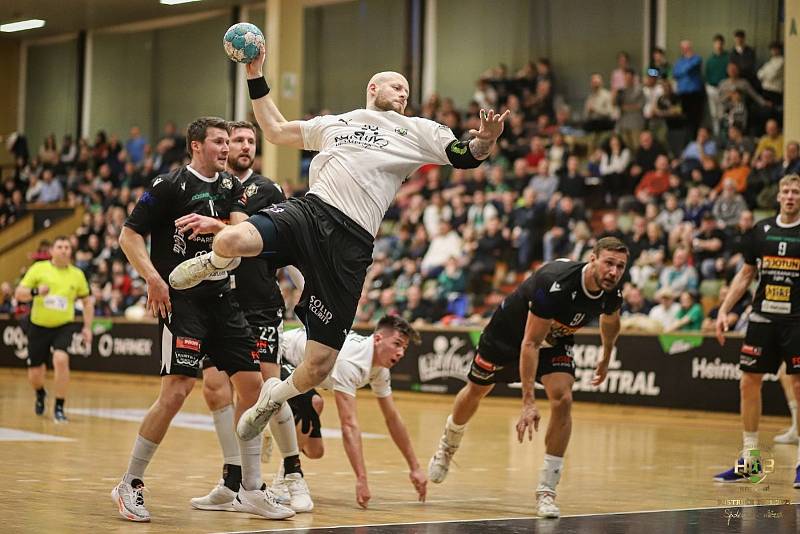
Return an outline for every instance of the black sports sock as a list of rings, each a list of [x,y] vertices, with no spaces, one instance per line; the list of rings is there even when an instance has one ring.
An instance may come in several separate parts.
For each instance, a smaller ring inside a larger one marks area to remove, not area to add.
[[[283,459],[284,472],[284,476],[293,473],[298,473],[303,477],[299,455],[293,455],[287,457]]]
[[[55,407],[56,411],[63,411],[65,399],[61,398],[56,398],[55,401]]]
[[[223,469],[223,475],[224,485],[231,490],[235,492],[239,491],[242,480],[242,466],[231,464],[224,464]]]
[[[37,389],[36,392],[37,400],[42,400],[44,399],[46,395],[46,391],[44,387]]]

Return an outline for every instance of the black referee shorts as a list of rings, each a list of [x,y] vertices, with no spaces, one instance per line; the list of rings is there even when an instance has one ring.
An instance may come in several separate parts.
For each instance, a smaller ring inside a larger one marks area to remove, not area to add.
[[[367,269],[372,261],[373,238],[368,232],[341,212],[312,194],[301,198],[292,198],[286,202],[274,205],[250,217],[247,221],[257,228],[265,245],[261,255],[277,266],[294,265],[299,268],[306,280],[303,293],[295,311],[306,327],[309,339],[339,350],[352,325]]]
[[[45,327],[36,325],[31,322],[27,328],[28,342],[28,356],[26,363],[28,367],[36,367],[50,362],[51,350],[61,350],[65,352],[72,343],[73,335],[80,331],[80,325],[73,323],[69,323],[56,327]]]

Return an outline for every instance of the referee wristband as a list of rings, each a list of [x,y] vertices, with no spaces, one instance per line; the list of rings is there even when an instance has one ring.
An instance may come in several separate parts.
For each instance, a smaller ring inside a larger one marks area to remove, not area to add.
[[[270,88],[267,83],[264,77],[262,77],[247,80],[249,95],[251,100],[259,99],[265,96],[270,93]]]
[[[34,297],[38,295],[39,293],[38,288],[32,288],[30,291],[32,297]]]

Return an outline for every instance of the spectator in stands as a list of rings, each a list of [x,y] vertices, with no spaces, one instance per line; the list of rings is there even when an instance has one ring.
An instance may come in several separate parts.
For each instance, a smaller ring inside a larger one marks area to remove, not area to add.
[[[712,209],[712,216],[715,220],[715,224],[723,228],[730,228],[734,226],[738,223],[741,213],[747,210],[748,206],[742,195],[737,192],[735,182],[732,178],[728,178],[723,181],[722,193],[715,199]],[[707,212],[704,217],[710,214]]]
[[[657,157],[655,163],[655,169],[645,173],[635,190],[635,194],[637,201],[644,205],[658,198],[668,190],[670,186],[670,172],[669,161],[666,155],[661,154]]]
[[[420,322],[433,322],[436,318],[433,313],[434,308],[430,301],[422,297],[422,291],[418,285],[412,285],[407,290],[405,303],[400,314],[404,319],[411,323]]]
[[[783,148],[784,140],[782,132],[780,130],[778,123],[775,119],[768,119],[765,125],[765,134],[760,138],[756,150],[755,155],[756,159],[760,155],[761,151],[768,147],[772,148],[777,159],[783,159]]]
[[[600,163],[600,173],[603,180],[603,187],[606,192],[606,205],[612,205],[612,199],[617,198],[627,192],[628,180],[627,170],[631,160],[631,155],[630,151],[623,142],[621,137],[615,134],[611,136],[607,143],[603,148],[603,152]]]
[[[644,287],[651,279],[657,279],[658,273],[662,270],[667,253],[667,242],[662,231],[660,226],[654,222],[648,222],[646,228],[646,236],[644,241],[640,245],[640,252],[637,259],[630,268],[630,274],[632,282],[638,287]]]
[[[778,173],[781,177],[790,174],[795,174],[800,173],[800,144],[796,141],[789,141],[786,146],[786,151],[784,155],[782,165]]]
[[[740,270],[744,262],[743,255],[751,237],[750,232],[754,225],[754,216],[752,211],[746,210],[741,213],[737,224],[735,227],[728,229],[727,249],[728,255],[725,268],[725,280],[731,280],[735,274]]]
[[[783,102],[784,68],[783,46],[781,42],[775,41],[769,45],[770,51],[770,59],[761,66],[757,73],[757,77],[761,84],[764,97],[771,102],[776,107],[782,106]]]
[[[740,124],[732,123],[728,125],[727,132],[727,139],[724,144],[724,149],[735,148],[739,150],[742,154],[747,153],[752,155],[755,151],[755,142],[748,136],[744,135],[742,127]]]
[[[666,234],[671,233],[684,219],[684,213],[682,209],[679,205],[677,196],[670,193],[665,193],[663,197],[664,201],[664,207],[658,215],[655,221]]]
[[[613,212],[607,212],[601,217],[602,230],[597,237],[598,240],[607,237],[614,237],[624,242],[625,240],[625,235],[619,228],[617,215]]]
[[[768,208],[772,207],[775,200],[775,194],[772,199],[764,199],[765,205],[759,205],[758,201],[761,192],[772,184],[778,181],[780,177],[781,164],[775,157],[774,149],[770,146],[766,146],[761,150],[759,155],[753,164],[752,170],[748,178],[748,186],[745,194],[748,204],[753,207]],[[733,219],[732,225],[736,223],[736,219]]]
[[[570,153],[570,149],[566,144],[563,135],[557,131],[553,134],[551,144],[547,151],[547,159],[549,163],[549,171],[551,175],[556,175],[561,172],[565,165]]]
[[[672,259],[672,264],[663,268],[659,277],[659,287],[672,289],[673,294],[685,291],[696,292],[699,282],[697,271],[693,266],[689,264],[689,251],[682,246],[675,249]]]
[[[722,285],[719,290],[719,294],[717,298],[717,305],[710,309],[707,316],[702,323],[701,330],[705,332],[715,332],[715,323],[719,313],[720,306],[724,301],[729,291],[729,285]],[[734,306],[728,314],[726,320],[729,330],[733,331],[738,321],[745,313],[745,311],[750,302],[750,293],[746,291],[742,298]]]
[[[629,233],[626,237],[625,243],[627,244],[629,251],[629,263],[635,263],[642,251],[647,245],[646,231],[647,221],[645,217],[641,215],[635,215]]]
[[[668,286],[658,290],[655,295],[656,305],[652,307],[647,316],[656,323],[660,327],[662,331],[668,330],[676,321],[680,306],[675,300],[675,293]]]
[[[505,265],[506,256],[509,246],[508,236],[509,232],[501,226],[500,218],[492,218],[487,220],[483,235],[478,239],[474,250],[467,252],[472,252],[472,256],[468,266],[469,284],[469,294],[483,295],[493,286],[485,283],[483,278],[495,275],[495,282],[494,286],[498,286],[505,269],[501,269],[501,263]]]
[[[659,80],[659,86],[661,90],[649,121],[649,127],[654,133],[655,138],[662,143],[666,144],[670,153],[675,154],[680,153],[686,141],[685,136],[686,118],[682,108],[680,98],[673,90],[670,80]]]
[[[422,220],[428,235],[434,237],[438,234],[440,227],[440,223],[443,219],[449,221],[452,217],[452,211],[451,207],[445,204],[443,197],[440,191],[434,191],[427,206],[423,210]]]
[[[67,168],[72,166],[76,160],[77,156],[77,145],[74,143],[71,135],[67,134],[63,138],[61,148],[59,154],[59,162],[58,169],[60,174],[64,174],[66,172]]]
[[[680,98],[683,112],[687,119],[689,128],[689,136],[694,137],[703,118],[705,98],[704,86],[702,76],[702,57],[694,53],[691,41],[683,39],[680,43],[681,57],[676,61],[672,73],[677,83],[677,93]]]
[[[688,144],[682,152],[680,158],[672,165],[677,165],[683,178],[688,178],[693,170],[701,168],[703,159],[708,158],[715,158],[717,154],[717,148],[716,143],[711,136],[709,130],[703,126],[697,129],[696,138]]]
[[[735,100],[737,91],[742,96],[746,96],[758,105],[763,107],[772,104],[755,91],[750,81],[740,73],[740,68],[736,63],[732,62],[727,65],[727,71],[728,77],[719,83],[718,87],[720,99],[725,114],[728,114],[733,106],[737,103]]]
[[[51,133],[45,139],[43,144],[40,148],[38,154],[38,158],[42,165],[47,169],[54,169],[57,165],[59,161],[59,153],[55,134]]]
[[[648,315],[653,306],[644,296],[640,288],[628,283],[623,290],[623,302],[621,308],[621,315],[624,317],[628,317],[634,315]]]
[[[182,161],[185,156],[186,150],[186,138],[178,133],[174,122],[168,121],[164,125],[163,135],[159,140],[156,146],[156,163],[154,166],[157,170],[158,174],[168,173],[172,166]]]
[[[10,283],[4,281],[0,286],[0,313],[5,314],[13,314],[16,306],[16,303],[14,299],[14,290]]]
[[[654,140],[652,132],[645,130],[640,133],[638,146],[634,153],[632,163],[629,172],[632,182],[635,187],[644,174],[655,169],[655,163],[658,156],[667,154],[664,146]]]
[[[570,235],[570,248],[563,256],[573,261],[580,262],[587,261],[587,257],[591,254],[593,248],[596,242],[592,235],[591,230],[588,224],[585,220],[578,220],[575,225]]]
[[[651,53],[651,60],[647,71],[653,70],[657,73],[657,77],[664,79],[668,79],[672,73],[672,68],[667,59],[664,49],[659,47],[654,47]]]
[[[721,166],[724,171],[720,180],[713,190],[712,199],[722,190],[722,186],[727,179],[732,179],[736,186],[736,192],[743,193],[746,191],[748,178],[751,170],[742,160],[742,156],[738,149],[732,148],[727,150]]]
[[[441,305],[447,309],[449,313],[462,317],[466,314],[463,309],[465,293],[467,288],[467,276],[456,257],[449,257],[446,262],[444,268],[439,274],[437,278],[438,295]]]
[[[645,101],[644,95],[640,87],[636,84],[635,73],[632,69],[628,69],[625,74],[625,84],[623,88],[617,92],[616,99],[616,104],[619,109],[619,118],[616,124],[616,130],[621,136],[626,146],[636,148],[639,133],[644,129],[644,122],[643,109]]]
[[[582,218],[580,211],[576,209],[574,202],[570,197],[566,196],[560,199],[556,207],[553,211],[553,226],[543,235],[543,258],[545,262],[551,261],[557,258],[566,256],[570,249],[571,235],[577,224]]]
[[[706,212],[703,217],[700,228],[696,231],[692,240],[692,252],[695,263],[698,267],[702,279],[711,279],[716,278],[718,274],[722,272],[724,268],[724,255],[727,237],[725,233],[718,228],[716,216],[710,212]]]
[[[59,180],[55,179],[53,172],[50,168],[47,168],[42,171],[41,180],[41,188],[36,200],[42,203],[52,203],[61,201],[64,197],[64,193],[63,188]]]
[[[746,43],[746,34],[744,30],[739,29],[734,32],[734,46],[730,53],[730,62],[736,66],[742,77],[749,81],[752,86],[756,87],[757,83],[756,70],[756,57],[755,50]]]
[[[125,148],[129,161],[135,165],[133,166],[139,166],[144,159],[147,146],[147,141],[141,134],[140,126],[131,126],[129,133],[129,138],[125,144]]]
[[[546,207],[536,202],[536,191],[530,187],[526,187],[523,191],[522,202],[512,213],[510,223],[512,229],[511,238],[513,246],[517,251],[517,266],[519,270],[524,271],[528,269],[534,258],[535,245],[543,231]]]
[[[666,332],[671,332],[681,330],[696,331],[700,331],[702,326],[704,314],[701,305],[696,302],[693,294],[687,291],[683,291],[680,295],[679,300],[679,309],[676,315],[676,319],[670,326],[665,329]]]
[[[592,73],[590,80],[590,91],[584,103],[584,130],[591,133],[596,132],[613,130],[614,125],[614,105],[610,91],[604,88],[603,79],[602,75],[598,73]]]
[[[586,195],[586,177],[579,169],[580,161],[578,157],[572,155],[567,158],[566,166],[561,172],[559,179],[558,193],[568,196],[583,204],[583,200]]]
[[[425,278],[436,278],[443,268],[448,259],[452,257],[460,257],[462,253],[462,239],[451,227],[449,221],[444,220],[440,221],[439,233],[431,239],[430,244],[422,260],[420,267]]]
[[[547,159],[545,144],[543,138],[534,135],[530,140],[529,151],[525,156],[525,160],[528,166],[528,172],[531,173],[537,172],[542,161]]]
[[[725,39],[720,33],[714,36],[712,43],[712,53],[707,59],[705,65],[705,86],[709,107],[709,113],[714,130],[715,135],[719,136],[719,122],[722,116],[722,107],[721,107],[718,87],[721,81],[727,77],[727,65],[729,62],[729,55],[725,48]]]
[[[631,70],[630,57],[628,53],[624,51],[620,51],[617,55],[617,66],[612,72],[610,78],[610,88],[612,93],[612,97],[615,97],[617,93],[625,88],[626,84],[626,72]]]
[[[539,161],[536,173],[529,182],[529,187],[533,188],[536,192],[537,199],[541,201],[547,202],[552,199],[555,193],[558,189],[559,181],[558,176],[549,173],[549,164],[545,158]]]

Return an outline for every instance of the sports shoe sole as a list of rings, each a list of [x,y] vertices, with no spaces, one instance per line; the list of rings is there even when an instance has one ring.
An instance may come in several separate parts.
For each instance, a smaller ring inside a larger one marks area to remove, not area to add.
[[[263,511],[253,506],[241,502],[238,497],[232,503],[234,510],[238,512],[247,513],[270,519],[286,519],[294,516],[295,512],[291,510],[287,512],[280,511],[276,512]]]
[[[112,500],[117,506],[119,514],[124,518],[130,521],[137,522],[150,522],[150,517],[145,517],[145,518],[137,516],[128,512],[124,505],[123,501],[120,497],[118,493],[117,487],[112,489],[111,496]]]
[[[208,511],[217,511],[232,512],[236,511],[233,505],[233,501],[227,503],[221,504],[200,504],[196,503],[193,498],[191,502],[192,507],[199,510]]]

